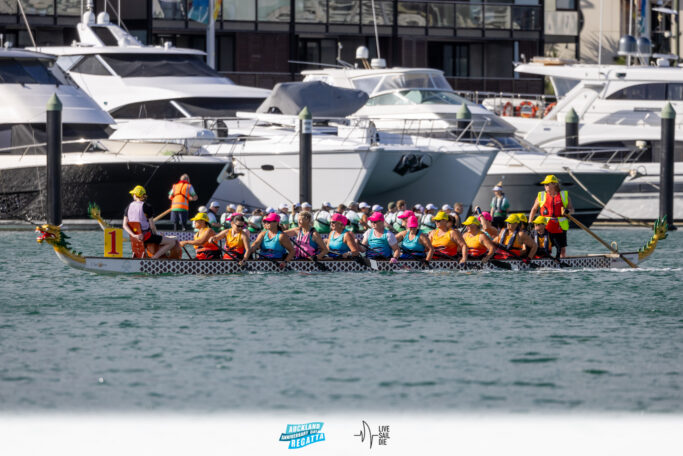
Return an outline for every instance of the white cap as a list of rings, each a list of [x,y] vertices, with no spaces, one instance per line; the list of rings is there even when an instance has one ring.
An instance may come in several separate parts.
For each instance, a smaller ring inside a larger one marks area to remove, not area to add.
[[[265,213],[269,214],[270,213],[275,213],[276,211],[277,210],[272,207],[268,207],[265,209]]]
[[[502,191],[503,189],[502,187],[497,185],[498,186],[494,186],[493,189],[493,191]]]
[[[302,205],[298,203],[294,203],[293,206],[293,208],[300,208],[301,206]]]
[[[427,210],[437,210],[438,208],[434,204],[430,203],[428,203],[425,208]]]
[[[424,211],[425,210],[424,206],[423,206],[420,204],[416,204],[414,207],[420,211]]]
[[[289,209],[289,205],[287,203],[283,203],[279,205],[279,209]]]
[[[213,201],[210,203],[210,207],[220,207],[220,203],[217,201]]]
[[[452,211],[453,209],[453,207],[447,204],[444,204],[441,209],[443,211]]]
[[[372,206],[372,212],[380,212],[384,210],[384,208],[380,205],[378,204],[376,204]]]
[[[205,206],[201,206],[198,208],[198,212],[203,213],[207,213],[208,211],[207,207]]]
[[[232,204],[228,204],[227,206],[229,209],[236,210],[236,205],[231,203]]]
[[[301,205],[302,208],[306,207],[308,208],[312,208],[311,204],[307,202],[303,202]]]
[[[361,202],[360,204],[359,202],[359,208],[362,209],[366,208],[370,208],[371,206],[365,202]]]
[[[330,202],[323,202],[322,207],[329,207],[331,208],[332,206]]]

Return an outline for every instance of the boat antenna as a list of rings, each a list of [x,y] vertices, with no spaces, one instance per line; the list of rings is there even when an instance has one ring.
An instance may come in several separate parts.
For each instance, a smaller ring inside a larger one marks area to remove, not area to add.
[[[603,4],[604,4],[603,0],[600,0],[600,13],[599,18],[600,16],[599,23],[600,21],[599,30],[599,35],[598,58],[598,65],[600,66],[602,63],[601,56],[602,58],[602,52],[603,30]]]
[[[629,15],[628,32],[629,36],[633,36],[632,32],[633,14],[633,4],[635,0],[629,0]],[[627,66],[631,66],[631,57],[629,54],[627,57]]]
[[[36,43],[25,13],[22,2],[21,0],[17,0],[23,20],[24,22],[28,33],[34,48],[37,48]]]
[[[111,8],[110,8],[117,18],[117,25],[122,28],[127,32],[130,33],[126,26],[125,27],[125,23],[122,22],[120,11],[120,0],[117,0],[117,9],[114,9],[112,4]],[[109,0],[105,0],[105,11],[107,11],[109,4]]]
[[[343,47],[343,46],[341,42],[337,42],[338,51],[337,56],[337,62],[340,64],[342,68],[353,68],[353,65],[352,65],[345,61],[341,59],[341,55]]]
[[[375,38],[376,42],[377,58],[381,59],[378,33],[376,16],[375,5],[375,1],[371,0],[371,4],[373,16],[373,21]]]

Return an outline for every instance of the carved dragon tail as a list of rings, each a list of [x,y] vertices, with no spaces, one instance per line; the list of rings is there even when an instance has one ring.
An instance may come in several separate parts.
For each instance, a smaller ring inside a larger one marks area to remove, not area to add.
[[[653,253],[656,248],[658,241],[666,239],[667,235],[668,222],[666,216],[657,219],[654,224],[654,233],[650,240],[638,251],[638,255],[639,261],[641,261],[648,257]]]
[[[88,208],[88,213],[91,218],[97,221],[100,226],[104,228],[110,227],[110,225],[102,219],[101,215],[101,211],[99,207],[96,203],[89,203]]]

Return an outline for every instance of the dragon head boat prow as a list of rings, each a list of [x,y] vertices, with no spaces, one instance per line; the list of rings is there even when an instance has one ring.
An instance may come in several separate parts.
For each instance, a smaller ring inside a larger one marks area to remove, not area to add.
[[[62,232],[59,226],[45,224],[35,228],[39,234],[36,239],[37,242],[41,244],[44,242],[52,246],[57,254],[65,261],[65,257],[73,261],[80,263],[85,263],[85,259],[80,252],[73,251],[68,241],[68,236]]]
[[[658,241],[666,239],[667,235],[668,227],[667,217],[665,216],[656,220],[653,227],[654,233],[650,240],[638,252],[638,257],[639,261],[641,261],[648,257],[653,253],[656,248]]]

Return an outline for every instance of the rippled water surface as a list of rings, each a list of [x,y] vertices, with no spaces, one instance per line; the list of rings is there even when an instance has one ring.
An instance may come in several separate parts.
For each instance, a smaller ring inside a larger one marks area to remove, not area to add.
[[[276,410],[354,410],[601,411],[683,412],[683,303],[683,234],[673,232],[641,270],[610,271],[446,272],[249,275],[204,277],[99,276],[70,269],[59,262],[50,247],[37,245],[32,232],[0,232],[0,411]],[[619,240],[623,251],[638,248],[651,236],[649,230],[601,230],[597,232],[608,240]],[[87,254],[101,254],[101,232],[71,232],[73,246]],[[570,253],[603,251],[602,247],[582,232],[570,232]]]

